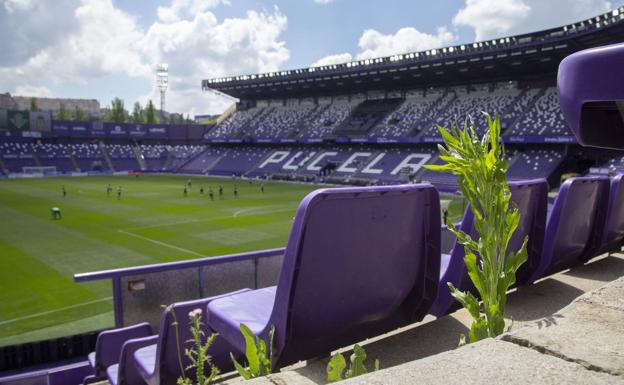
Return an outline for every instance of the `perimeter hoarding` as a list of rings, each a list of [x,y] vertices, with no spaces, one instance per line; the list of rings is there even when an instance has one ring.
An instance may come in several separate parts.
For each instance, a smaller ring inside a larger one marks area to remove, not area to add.
[[[104,123],[104,129],[108,138],[128,138],[128,125],[123,123]]]
[[[172,139],[186,139],[187,137],[187,126],[185,125],[170,125],[169,128],[169,138]]]
[[[151,139],[166,139],[168,136],[168,127],[169,126],[165,125],[148,124],[147,126],[146,124],[147,130],[147,137]]]

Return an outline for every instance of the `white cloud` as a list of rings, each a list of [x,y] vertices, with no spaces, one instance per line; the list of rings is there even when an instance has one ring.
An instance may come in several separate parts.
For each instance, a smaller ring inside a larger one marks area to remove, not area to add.
[[[116,7],[111,0],[58,0],[53,3],[24,0],[6,0],[0,8],[0,61],[0,83],[3,91],[51,97],[49,86],[53,84],[70,84],[85,85],[94,80],[117,75],[121,78],[130,77],[152,81],[156,64],[168,63],[170,67],[170,86],[167,95],[167,111],[188,113],[213,113],[222,111],[228,103],[210,94],[203,94],[200,89],[201,79],[226,75],[275,71],[289,58],[289,52],[280,37],[287,26],[287,18],[276,7],[271,11],[258,12],[250,11],[243,17],[220,20],[209,10],[220,4],[228,4],[227,0],[172,0],[169,5],[158,9],[158,19],[145,32],[135,18]],[[149,97],[158,102],[157,91],[119,89],[118,93],[135,94],[144,103]],[[126,105],[131,106],[134,100],[126,100]]]
[[[217,112],[223,109],[224,102],[216,102],[214,95],[202,93],[200,89],[200,79],[239,74],[276,71],[290,56],[284,42],[278,39],[287,26],[287,19],[276,7],[271,13],[248,11],[245,18],[228,18],[220,23],[210,11],[196,13],[192,20],[180,20],[173,22],[156,22],[149,29],[141,43],[144,55],[154,66],[158,63],[165,63],[169,65],[170,82],[167,109],[173,111],[183,111],[193,113]],[[157,92],[153,89],[152,97],[157,98]]]
[[[333,2],[335,0],[314,0],[315,3],[320,4],[324,4],[322,5],[328,4]]]
[[[368,29],[364,31],[358,42],[361,52],[357,54],[357,60],[380,57],[403,53],[427,50],[441,47],[447,45],[456,40],[456,36],[444,27],[438,27],[436,34],[434,35],[421,32],[411,27],[400,28],[395,34],[385,35],[373,29]]]
[[[453,20],[453,24],[458,27],[465,26],[475,29],[475,40],[483,40],[537,31],[558,26],[588,18],[607,11],[612,8],[611,2],[603,0],[467,0],[465,6],[457,12]]]
[[[327,65],[340,64],[352,61],[354,59],[350,53],[342,53],[340,54],[328,55],[316,61],[309,66],[314,67],[323,66]]]
[[[157,6],[157,14],[159,19],[164,22],[174,22],[184,18],[192,17],[193,15],[204,12],[221,4],[225,4],[230,5],[229,0],[172,0],[170,6]]]

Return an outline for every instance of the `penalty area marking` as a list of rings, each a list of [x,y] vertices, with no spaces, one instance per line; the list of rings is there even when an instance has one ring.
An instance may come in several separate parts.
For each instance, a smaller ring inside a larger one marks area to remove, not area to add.
[[[55,313],[80,307],[101,302],[112,300],[112,296],[108,297],[102,298],[95,300],[81,303],[59,308],[43,312],[33,314],[12,319],[3,321],[0,321],[0,325],[8,324],[14,322],[27,319],[34,318]]]
[[[140,235],[120,229],[118,229],[118,232],[140,239],[159,245],[187,253],[200,257],[207,257],[204,255],[191,250],[180,247],[170,244],[156,240]]]

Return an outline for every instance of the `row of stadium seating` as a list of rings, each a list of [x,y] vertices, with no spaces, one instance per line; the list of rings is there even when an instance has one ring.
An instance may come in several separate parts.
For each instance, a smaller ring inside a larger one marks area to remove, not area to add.
[[[513,82],[471,88],[470,93],[466,87],[408,92],[403,99],[350,99],[338,97],[333,101],[315,104],[307,100],[297,104],[289,100],[287,105],[274,102],[269,105],[258,106],[245,110],[238,111],[206,134],[206,138],[241,138],[245,137],[268,138],[318,138],[338,136],[405,137],[411,136],[428,137],[439,137],[437,125],[448,127],[459,118],[471,116],[480,132],[486,125],[486,119],[482,112],[499,113],[507,135],[542,136],[571,136],[572,134],[564,121],[559,105],[555,87],[542,88],[538,87],[521,89]]]
[[[64,143],[0,141],[0,159],[4,167],[3,173],[22,172],[24,167],[56,167],[57,172],[94,171],[103,171],[110,170],[119,171],[128,171],[145,169],[151,171],[176,170],[190,159],[204,150],[206,146],[200,145],[164,145],[160,144],[136,146],[128,143],[121,144],[85,143]],[[141,161],[145,161],[145,167],[141,167]],[[111,165],[106,161],[107,156]]]
[[[380,147],[348,145],[291,147],[284,146],[276,147],[245,145],[230,146],[176,145],[172,146],[160,144],[147,145],[88,143],[48,143],[0,142],[0,156],[6,172],[23,172],[23,167],[54,166],[59,172],[84,171],[104,171],[109,170],[124,171],[142,170],[147,171],[171,171],[222,176],[273,177],[290,180],[362,184],[382,184],[411,181],[429,181],[443,191],[457,191],[457,183],[454,176],[426,170],[422,166],[428,163],[438,163],[437,151],[434,147],[424,145],[405,147],[394,146]],[[524,151],[510,152],[508,177],[512,179],[549,178],[565,160],[561,150],[535,147]]]
[[[196,309],[209,314],[203,331],[219,333],[209,351],[215,365],[224,371],[232,369],[230,353],[236,358],[243,354],[246,345],[238,330],[241,323],[248,324],[256,337],[268,340],[274,332],[276,337],[272,352],[272,364],[277,368],[314,357],[420,321],[428,313],[440,318],[458,309],[458,303],[451,295],[446,282],[452,282],[456,288],[479,295],[471,284],[465,267],[463,246],[455,239],[450,252],[442,247],[438,194],[433,187],[424,185],[315,191],[303,200],[294,219],[289,242],[283,253],[280,272],[272,286],[254,289],[244,288],[210,297],[177,302],[165,309],[158,325],[141,324],[101,333],[89,360],[93,373],[84,383],[107,380],[112,384],[174,383],[189,360],[179,357],[171,347],[181,341],[193,342],[188,328],[176,328],[177,319],[185,319]],[[521,222],[509,245],[510,250],[518,250],[524,239],[528,236],[527,261],[517,272],[517,285],[528,285],[541,278],[584,263],[603,252],[619,250],[624,239],[624,186],[621,174],[614,178],[573,178],[563,184],[547,216],[547,182],[542,179],[510,183],[511,198],[519,207]],[[459,226],[464,233],[473,234],[475,227],[472,212],[468,208]],[[379,287],[391,281],[393,290],[380,294]],[[370,216],[370,207],[385,214],[381,217]],[[411,268],[395,270],[393,261]],[[368,272],[373,271],[377,274],[353,274],[353,271]],[[401,240],[403,247],[396,247],[397,240]],[[352,295],[354,286],[359,295]],[[152,335],[152,326],[159,330]],[[317,263],[305,263],[313,258]],[[186,360],[181,366],[177,360]],[[416,247],[424,243],[429,247]],[[246,255],[253,259],[253,252]]]

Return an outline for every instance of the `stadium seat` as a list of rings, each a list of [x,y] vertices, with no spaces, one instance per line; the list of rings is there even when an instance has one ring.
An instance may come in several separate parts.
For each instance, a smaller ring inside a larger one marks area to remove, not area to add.
[[[202,299],[175,303],[169,306],[163,311],[158,335],[152,338],[151,343],[142,346],[138,349],[131,349],[134,351],[131,358],[133,364],[144,381],[149,385],[175,385],[182,373],[180,369],[180,359],[185,368],[191,363],[184,353],[185,349],[193,346],[187,341],[192,338],[189,323],[189,312],[199,308],[205,310],[207,304],[223,296],[214,296]],[[213,357],[211,362],[223,372],[227,372],[233,368],[230,358],[230,351],[237,357],[241,354],[225,340],[218,336],[207,353]],[[206,337],[212,332],[206,327],[206,317],[202,316]],[[174,321],[178,321],[178,336],[176,337]],[[249,289],[244,289],[234,292],[239,294],[249,291]],[[110,375],[108,380],[115,385],[114,381],[110,381]],[[127,382],[128,385],[133,385],[134,383]],[[172,314],[171,309],[175,315],[175,319]],[[178,351],[178,340],[180,345]]]
[[[560,63],[557,79],[558,92],[561,109],[580,145],[603,147],[620,149],[624,148],[624,119],[622,119],[622,105],[620,101],[624,98],[624,90],[621,77],[612,75],[620,66],[624,57],[624,44],[620,43],[588,49],[571,54]]]
[[[111,366],[117,364],[121,353],[123,344],[128,340],[150,336],[152,332],[151,326],[147,323],[138,324],[113,330],[104,331],[99,334],[96,342],[95,351],[88,355],[88,360],[95,374],[84,379],[83,384],[88,384],[106,379],[106,369]]]
[[[541,261],[529,280],[531,282],[543,277],[583,263],[596,253],[600,247],[602,242],[608,205],[609,181],[608,177],[580,177],[568,179],[563,183],[548,215]]]
[[[612,178],[610,182],[609,199],[607,215],[601,250],[603,252],[620,251],[624,238],[624,182],[622,181],[624,175],[620,174]]]
[[[515,251],[521,247],[524,237],[528,235],[528,242],[527,246],[528,260],[517,273],[517,284],[523,284],[527,282],[535,269],[539,266],[543,241],[546,216],[548,185],[545,179],[535,179],[533,180],[509,182],[509,186],[512,196],[511,201],[517,205],[520,212],[520,222],[509,244],[508,249]],[[477,294],[469,278],[464,260],[464,247],[456,240],[450,254],[442,254],[438,295],[430,310],[430,314],[440,317],[450,313],[461,306],[451,295],[446,282],[451,282],[458,289],[464,291],[470,290]],[[470,206],[468,206],[458,228],[474,238],[477,237],[473,222],[474,218]]]
[[[270,329],[275,326],[273,365],[279,367],[301,360],[327,354],[333,350],[420,320],[424,317],[436,294],[440,262],[440,209],[438,191],[430,184],[317,190],[308,195],[301,203],[296,214],[282,264],[277,286],[226,296],[207,303],[209,326],[242,352],[246,345],[239,329],[241,322],[250,327],[254,334],[268,342]]]
[[[83,384],[90,384],[107,379],[110,384],[117,385],[141,385],[145,384],[154,385],[174,385],[181,374],[178,352],[184,368],[190,364],[183,350],[191,346],[187,341],[191,338],[188,313],[196,309],[204,309],[207,303],[221,296],[216,296],[197,300],[176,303],[167,307],[163,312],[158,335],[151,335],[151,328],[149,324],[145,323],[123,328],[101,332],[96,343],[96,352],[89,354],[89,362],[94,369],[95,374],[84,379]],[[229,353],[240,354],[219,336],[207,353],[214,357],[212,362],[223,371],[232,369]],[[176,319],[179,325],[177,339],[173,323]],[[212,332],[207,328],[203,331],[208,335]],[[242,293],[250,289],[243,289],[234,293]],[[175,320],[171,313],[171,308],[175,314]],[[205,316],[201,319],[205,323]],[[180,340],[179,351],[177,345]]]

